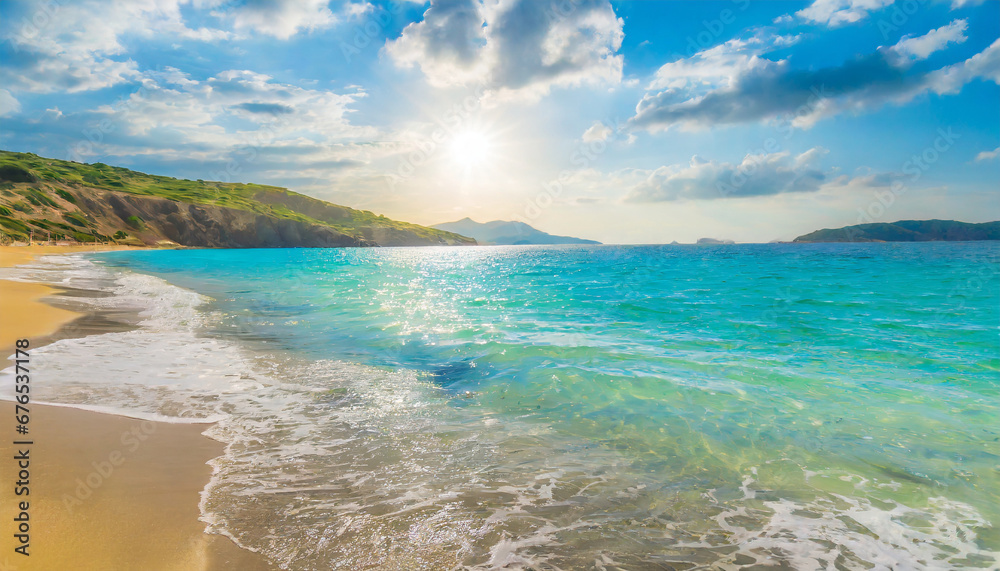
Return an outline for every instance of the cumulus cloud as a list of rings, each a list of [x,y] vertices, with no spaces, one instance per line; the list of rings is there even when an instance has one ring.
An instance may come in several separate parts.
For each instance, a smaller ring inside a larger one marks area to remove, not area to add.
[[[372,200],[371,192],[385,187],[380,164],[391,160],[400,150],[393,133],[351,122],[353,106],[366,94],[358,88],[337,92],[305,88],[278,81],[269,76],[245,70],[229,70],[205,79],[195,79],[174,68],[142,77],[140,87],[129,96],[95,109],[62,113],[57,110],[47,110],[43,116],[15,115],[4,119],[4,134],[43,146],[51,156],[86,162],[101,161],[125,166],[140,165],[142,170],[210,180],[257,182],[290,186],[336,202],[364,205]]]
[[[8,20],[0,31],[0,59],[5,63],[0,70],[0,84],[14,91],[73,93],[107,88],[124,82],[137,81],[149,73],[138,69],[136,63],[130,59],[123,37],[130,35],[208,42],[224,40],[255,33],[286,39],[300,32],[323,29],[347,18],[364,14],[371,7],[366,3],[341,3],[342,15],[335,14],[328,6],[330,0],[253,0],[237,3],[219,0],[82,0],[75,2],[35,2],[11,0],[6,7]],[[232,26],[233,31],[201,27],[192,29],[185,21],[181,8],[189,4],[196,10],[206,11]]]
[[[968,40],[964,33],[968,26],[966,19],[956,20],[945,26],[932,30],[926,34],[916,37],[905,37],[890,49],[903,58],[911,60],[922,60],[928,58],[932,53],[942,50],[950,43],[960,44]]]
[[[0,69],[0,83],[17,90],[36,92],[79,92],[100,89],[136,79],[139,74],[135,63],[128,58],[121,37],[127,33],[150,37],[153,33],[181,38],[206,41],[228,38],[228,32],[203,28],[191,29],[183,22],[180,7],[184,0],[111,0],[98,2],[50,3],[13,2],[8,6],[10,21],[0,33],[0,39],[4,40],[0,55],[5,64]]]
[[[818,146],[794,157],[788,152],[749,154],[738,164],[710,161],[694,156],[687,165],[673,165],[660,167],[649,173],[645,179],[633,187],[625,199],[629,202],[658,202],[688,199],[714,199],[759,196],[797,192],[809,192],[818,190],[828,176],[817,167],[818,160],[828,151]]]
[[[984,78],[1000,85],[1000,38],[991,44],[988,48],[966,60],[934,71],[928,74],[928,81],[929,87],[938,94],[951,93],[956,93],[969,82],[977,78]]]
[[[387,44],[387,51],[397,64],[408,67],[418,65],[433,85],[443,86],[470,81],[483,77],[487,70],[483,49],[487,43],[484,25],[485,9],[477,0],[436,0],[425,13],[422,21],[411,24],[404,29],[400,38]]]
[[[218,16],[229,19],[237,33],[256,32],[272,36],[279,39],[287,39],[302,30],[311,31],[327,28],[337,23],[339,19],[329,8],[329,0],[252,0],[235,5],[223,0],[219,4],[225,4],[229,9],[215,12]],[[344,10],[349,14],[363,13],[358,6],[347,4]]]
[[[836,27],[861,21],[866,18],[869,12],[876,11],[888,5],[892,4],[894,0],[814,0],[811,5],[797,12],[796,16],[811,23],[825,25],[831,27]]]
[[[224,148],[236,141],[264,138],[274,141],[297,137],[309,132],[315,140],[331,142],[371,137],[375,135],[374,129],[352,125],[349,120],[350,106],[365,95],[363,91],[344,93],[308,89],[275,81],[269,76],[246,70],[231,70],[222,72],[203,81],[192,80],[176,69],[169,74],[170,82],[147,79],[142,87],[121,103],[99,107],[96,112],[114,120],[122,120],[124,132],[136,136],[143,136],[155,132],[170,133],[185,140]],[[234,116],[251,123],[243,130],[226,129],[223,125]]]
[[[4,120],[5,132],[30,140],[42,140],[54,156],[85,162],[97,160],[127,165],[139,160],[153,173],[165,168],[193,178],[272,182],[320,191],[329,198],[343,192],[335,182],[368,170],[371,163],[391,155],[396,149],[381,141],[391,137],[372,127],[350,123],[351,106],[366,94],[359,90],[340,93],[309,89],[279,82],[268,76],[244,70],[229,70],[203,80],[195,80],[175,69],[142,78],[142,85],[130,96],[92,110],[61,113],[57,110],[47,111],[44,117],[13,116]]]
[[[838,66],[813,70],[792,68],[788,61],[767,59],[761,55],[773,42],[749,42],[734,40],[699,53],[690,58],[666,64],[657,71],[646,93],[637,105],[636,114],[628,123],[631,128],[655,131],[678,127],[696,128],[771,120],[786,121],[794,127],[808,128],[821,119],[847,112],[856,113],[889,104],[904,104],[922,93],[933,92],[939,94],[955,93],[972,80],[982,78],[1000,84],[1000,40],[969,59],[934,70],[910,68],[910,56],[919,57],[958,39],[963,28],[962,20],[928,34],[931,39],[914,38],[918,43],[881,49],[875,53],[849,60]]]
[[[419,67],[431,84],[440,87],[476,83],[502,97],[537,98],[556,86],[575,86],[583,84],[616,84],[621,81],[623,57],[617,54],[623,39],[623,21],[617,17],[608,0],[576,0],[572,2],[540,2],[536,0],[498,0],[484,3],[480,0],[433,0],[422,20],[406,27],[399,39],[387,43],[386,51],[399,66]]]
[[[984,151],[979,153],[975,158],[975,162],[981,162],[995,160],[1000,158],[1000,147],[991,151]]]
[[[776,49],[792,45],[798,41],[798,37],[762,34],[758,34],[748,39],[734,39],[697,53],[691,57],[664,64],[655,73],[652,80],[646,89],[650,91],[655,90],[688,91],[694,92],[732,86],[734,81],[744,75],[774,63],[760,56]]]
[[[612,129],[600,121],[597,121],[586,130],[582,136],[582,141],[587,142],[602,141],[608,139],[613,133]]]

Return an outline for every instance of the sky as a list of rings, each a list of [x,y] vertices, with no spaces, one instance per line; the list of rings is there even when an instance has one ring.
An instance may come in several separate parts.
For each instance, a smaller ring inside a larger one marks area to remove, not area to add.
[[[627,1],[591,0],[452,0],[379,2],[308,0],[3,0],[0,11],[0,148],[81,162],[100,162],[173,177],[279,185],[325,200],[428,226],[459,219],[523,221],[544,231],[614,243],[686,243],[705,237],[750,242],[789,240],[816,229],[906,219],[1000,220],[1000,4],[997,0]]]

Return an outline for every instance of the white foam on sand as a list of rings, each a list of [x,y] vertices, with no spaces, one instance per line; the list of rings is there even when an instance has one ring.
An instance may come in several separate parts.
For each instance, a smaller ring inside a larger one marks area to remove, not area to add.
[[[114,295],[103,297],[79,297],[75,299],[94,308],[135,311],[141,320],[136,329],[61,340],[31,350],[32,401],[70,406],[153,420],[175,422],[211,422],[222,417],[214,402],[219,394],[239,392],[254,386],[243,377],[248,365],[235,344],[197,335],[204,318],[197,308],[209,300],[205,297],[152,276],[109,270],[80,255],[70,256],[47,256],[15,273],[12,278],[87,289],[99,288]],[[0,382],[13,384],[13,367],[0,371]]]

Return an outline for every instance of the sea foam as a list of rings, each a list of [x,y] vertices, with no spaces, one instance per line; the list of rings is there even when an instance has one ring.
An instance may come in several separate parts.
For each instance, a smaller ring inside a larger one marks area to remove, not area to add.
[[[886,476],[878,481],[847,469],[817,472],[795,467],[780,477],[763,475],[736,455],[678,460],[710,442],[707,409],[691,433],[665,432],[665,450],[647,450],[650,440],[599,432],[575,432],[545,418],[503,413],[502,402],[471,391],[456,392],[444,383],[464,383],[475,367],[438,366],[429,372],[403,367],[373,366],[336,358],[321,358],[216,333],[234,317],[219,309],[211,298],[147,274],[110,267],[85,256],[47,256],[27,266],[0,271],[0,277],[108,292],[104,297],[74,297],[75,302],[98,311],[132,312],[135,329],[60,340],[32,351],[37,401],[168,422],[213,422],[206,434],[227,444],[224,455],[211,461],[214,475],[202,495],[201,510],[211,532],[224,534],[290,569],[419,568],[494,569],[628,569],[675,565],[729,569],[766,565],[805,569],[891,569],[996,568],[998,555],[979,533],[993,526],[976,506],[920,491],[920,483]],[[701,372],[676,379],[668,395],[703,394],[745,404],[757,387]],[[575,401],[602,397],[577,377],[553,377],[551,391],[542,394],[573,415]],[[572,344],[600,335],[594,331],[567,341],[567,334],[527,333],[523,337],[561,348],[548,360],[582,350]],[[422,331],[411,314],[420,305],[393,298],[384,308],[400,308],[406,328]],[[804,416],[812,412],[803,398],[780,397],[774,401]],[[533,399],[516,379],[498,399]],[[610,381],[643,390],[644,383],[623,369]],[[604,418],[593,412],[577,416],[584,426],[603,426]],[[284,319],[294,321],[292,300],[280,300]],[[0,371],[2,386],[10,386],[13,370]],[[700,340],[678,339],[702,353]],[[620,352],[621,341],[600,341]]]

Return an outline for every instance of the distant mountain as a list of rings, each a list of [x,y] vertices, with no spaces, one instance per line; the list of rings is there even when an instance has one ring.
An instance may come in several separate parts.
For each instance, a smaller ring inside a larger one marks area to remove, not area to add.
[[[701,238],[697,240],[697,244],[702,245],[731,245],[736,243],[732,240],[726,239],[722,240],[711,238]]]
[[[55,239],[80,242],[109,241],[134,245],[179,245],[195,247],[308,247],[470,245],[476,242],[467,237],[391,219],[369,212],[332,204],[279,187],[250,184],[184,180],[148,174],[98,163],[88,164],[45,158],[33,154],[0,151],[0,242]]]
[[[484,223],[479,223],[467,218],[458,221],[434,225],[432,228],[449,232],[473,238],[481,244],[508,245],[534,245],[581,244],[600,244],[600,242],[578,238],[552,235],[538,230],[525,223],[513,221],[495,221]]]
[[[970,223],[948,220],[928,220],[922,221],[906,220],[892,223],[876,223],[856,225],[835,229],[823,229],[796,238],[793,242],[901,242],[924,241],[965,241],[1000,240],[1000,221],[981,223]]]

